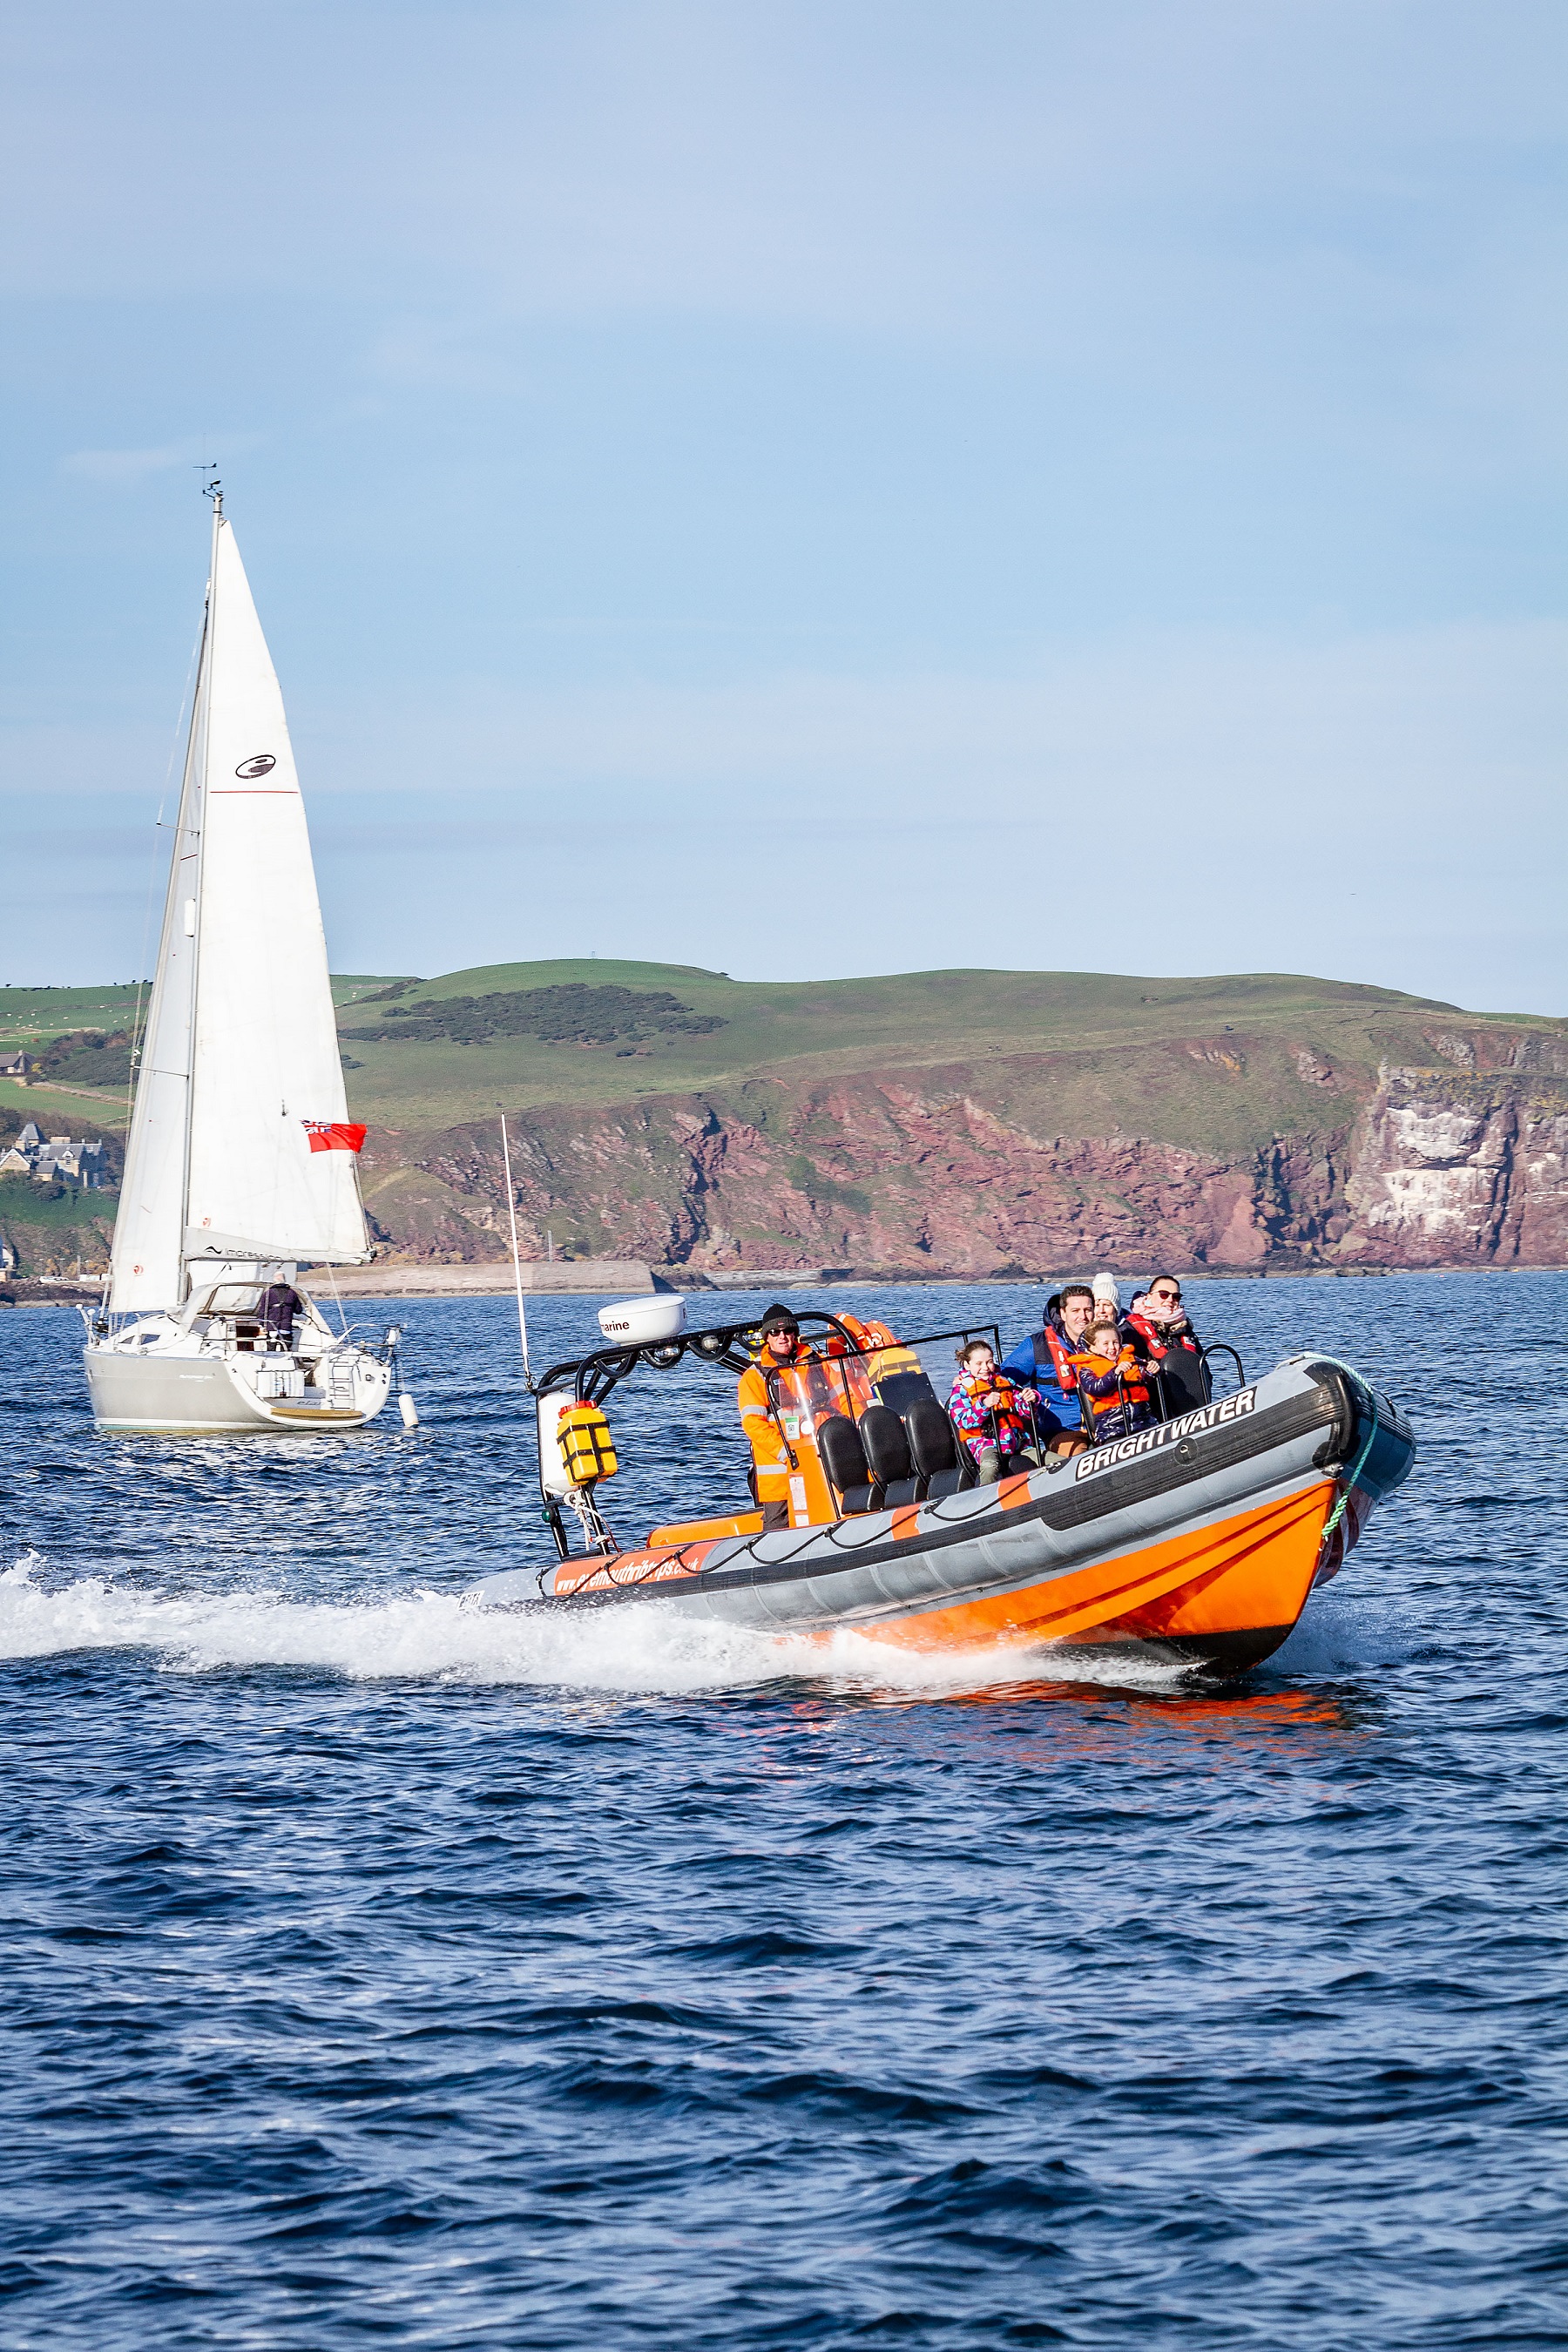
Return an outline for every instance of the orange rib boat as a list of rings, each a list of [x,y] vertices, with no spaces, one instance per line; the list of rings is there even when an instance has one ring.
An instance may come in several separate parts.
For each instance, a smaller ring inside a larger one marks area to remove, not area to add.
[[[668,1370],[689,1360],[741,1370],[754,1360],[754,1327],[728,1326],[606,1349],[551,1370],[540,1393],[542,1485],[562,1556],[545,1569],[505,1571],[471,1589],[480,1605],[587,1612],[642,1601],[683,1617],[797,1634],[847,1628],[907,1648],[952,1651],[1069,1643],[1173,1663],[1229,1677],[1264,1660],[1294,1629],[1313,1590],[1336,1574],[1375,1505],[1402,1483],[1415,1457],[1415,1435],[1396,1407],[1348,1366],[1309,1351],[1289,1358],[1262,1379],[1121,1440],[986,1486],[972,1484],[967,1452],[956,1445],[918,1356],[883,1328],[808,1312],[799,1318],[813,1358],[768,1377],[793,1463],[791,1528],[763,1534],[759,1516],[731,1516],[656,1528],[636,1549],[617,1548],[599,1514],[595,1489],[616,1466],[602,1405],[616,1384],[642,1367]],[[569,1549],[563,1508],[584,1528],[584,1549]],[[580,1436],[589,1475],[573,1478],[573,1448]]]

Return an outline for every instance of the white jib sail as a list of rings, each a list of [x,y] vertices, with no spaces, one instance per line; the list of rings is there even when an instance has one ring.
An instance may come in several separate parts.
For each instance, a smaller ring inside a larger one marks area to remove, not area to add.
[[[187,768],[115,1242],[110,1309],[127,1311],[177,1306],[184,1295],[184,1262],[200,1257],[361,1263],[367,1255],[353,1152],[310,1149],[311,1128],[346,1122],[346,1106],[323,933],[306,823],[279,687],[229,524],[219,517]]]

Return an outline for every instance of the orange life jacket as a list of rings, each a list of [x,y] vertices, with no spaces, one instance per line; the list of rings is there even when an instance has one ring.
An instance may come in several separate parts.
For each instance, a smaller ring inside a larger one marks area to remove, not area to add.
[[[1150,1396],[1148,1385],[1137,1377],[1138,1360],[1135,1350],[1127,1343],[1114,1359],[1091,1351],[1081,1351],[1068,1359],[1078,1373],[1098,1381],[1118,1371],[1121,1376],[1115,1387],[1103,1396],[1092,1394],[1081,1377],[1078,1384],[1081,1401],[1092,1423],[1125,1405],[1148,1403]]]
[[[831,1522],[837,1517],[816,1447],[816,1427],[829,1412],[844,1409],[830,1394],[830,1377],[816,1349],[802,1343],[788,1364],[778,1365],[763,1354],[739,1378],[736,1403],[752,1455],[757,1501],[787,1503],[792,1527]]]

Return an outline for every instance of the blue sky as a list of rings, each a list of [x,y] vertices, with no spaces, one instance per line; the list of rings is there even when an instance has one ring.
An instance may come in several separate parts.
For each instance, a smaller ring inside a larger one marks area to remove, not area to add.
[[[216,457],[289,706],[337,969],[431,971],[515,957],[623,952],[779,978],[972,964],[1174,972],[1286,968],[1380,982],[1476,1006],[1563,1013],[1563,117],[1568,108],[1568,17],[1555,0],[1148,0],[454,5],[17,5],[0,33],[0,471],[5,503],[0,803],[0,982],[124,978],[141,964],[153,833],[205,572],[197,460]]]

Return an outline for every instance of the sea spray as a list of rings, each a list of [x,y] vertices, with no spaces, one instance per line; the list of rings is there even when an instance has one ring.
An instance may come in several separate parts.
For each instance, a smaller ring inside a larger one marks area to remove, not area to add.
[[[842,1628],[827,1636],[781,1634],[679,1620],[658,1605],[631,1602],[592,1613],[475,1608],[459,1595],[415,1587],[394,1595],[329,1601],[304,1599],[266,1585],[176,1591],[93,1576],[51,1578],[35,1552],[0,1576],[0,1659],[116,1649],[153,1652],[171,1672],[291,1666],[365,1680],[416,1677],[456,1683],[667,1696],[748,1689],[792,1682],[866,1694],[940,1696],[1042,1680],[1102,1681],[1154,1690],[1178,1686],[1182,1674],[1165,1664],[1131,1665],[1066,1647],[1005,1645],[980,1654],[913,1651]]]

